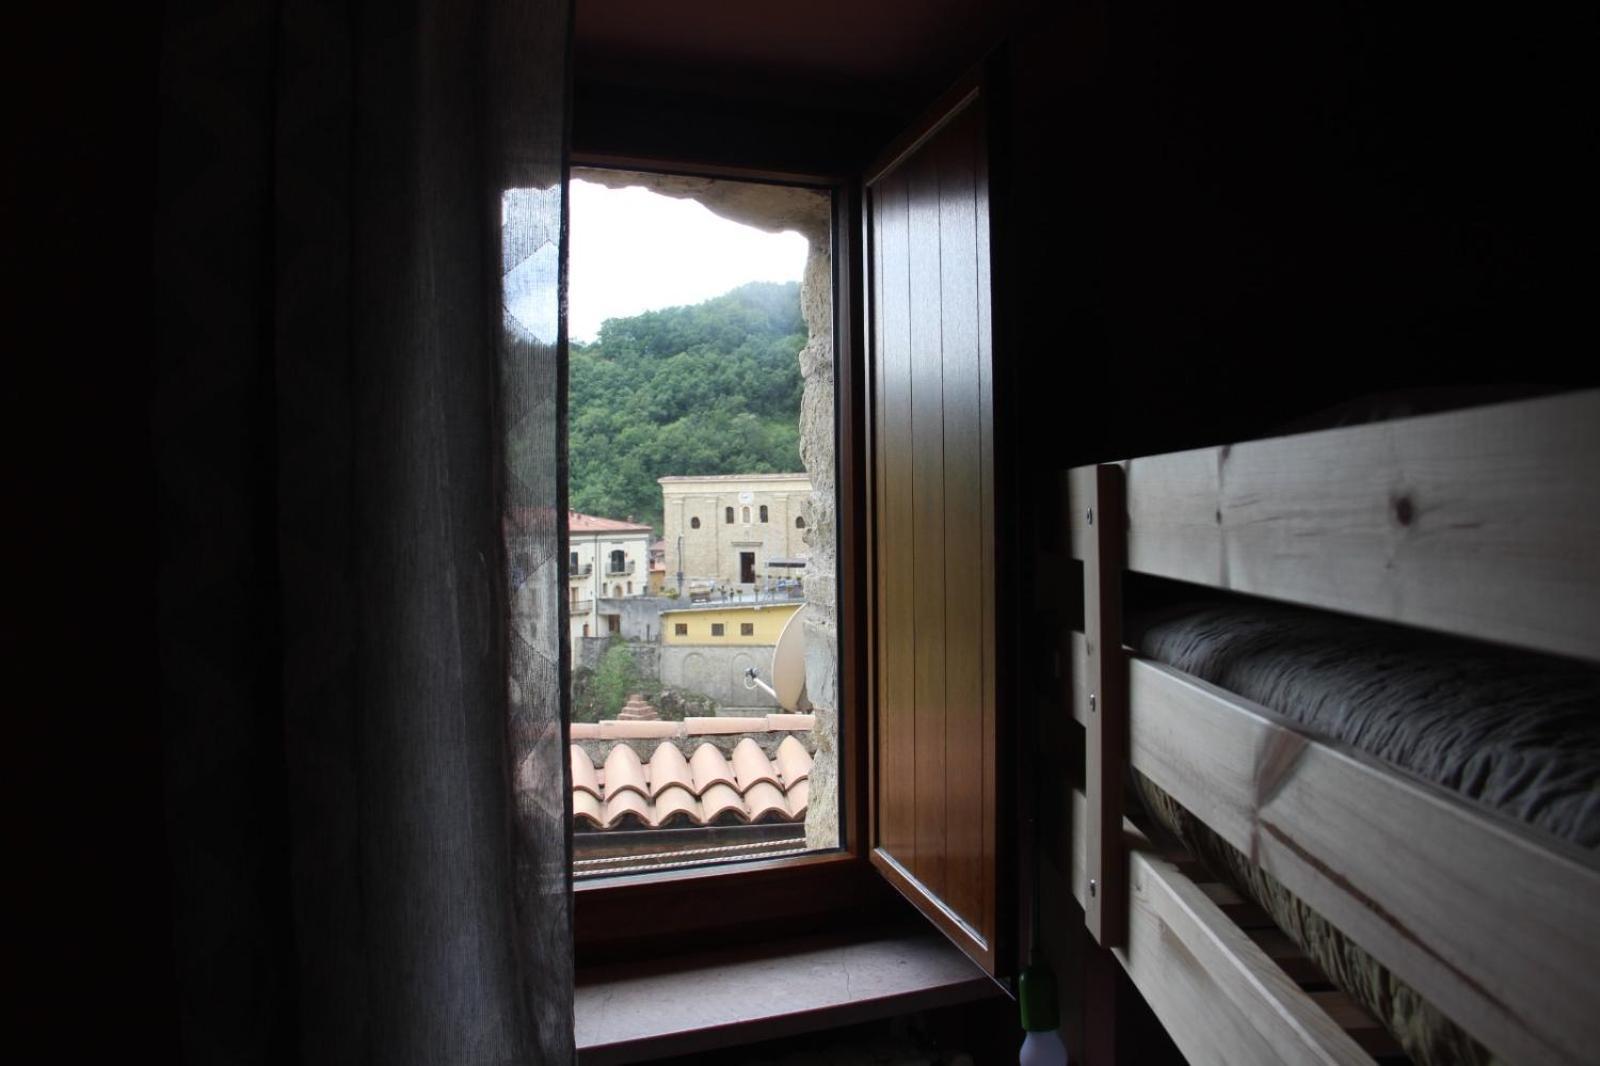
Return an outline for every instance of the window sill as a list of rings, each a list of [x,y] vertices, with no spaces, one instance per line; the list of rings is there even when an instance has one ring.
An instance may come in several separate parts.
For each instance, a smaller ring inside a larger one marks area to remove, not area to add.
[[[634,1062],[672,1055],[681,1055],[977,1000],[1004,993],[980,970],[937,932],[921,930],[871,938],[813,938],[754,946],[736,951],[706,952],[648,964],[599,967],[578,973],[575,1006],[577,1043],[582,1066]]]

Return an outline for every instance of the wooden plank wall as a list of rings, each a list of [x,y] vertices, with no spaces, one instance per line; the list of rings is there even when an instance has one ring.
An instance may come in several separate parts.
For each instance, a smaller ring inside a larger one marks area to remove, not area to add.
[[[980,110],[971,100],[871,186],[870,212],[873,352],[877,674],[874,861],[903,892],[982,964],[992,967],[995,918],[995,793],[993,603],[993,442],[988,290],[987,186]]]

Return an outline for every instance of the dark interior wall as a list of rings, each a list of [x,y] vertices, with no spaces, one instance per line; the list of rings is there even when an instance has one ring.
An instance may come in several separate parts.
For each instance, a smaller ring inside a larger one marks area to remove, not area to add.
[[[1032,447],[1039,469],[1259,435],[1305,412],[1375,390],[1502,382],[1573,384],[1594,373],[1572,365],[1590,270],[1580,268],[1588,221],[1582,198],[1593,132],[1569,42],[1585,38],[1582,26],[1467,7],[1441,12],[1373,3],[1289,5],[1254,2],[1203,8],[1162,0],[1060,5],[1011,40],[1011,273],[1013,352],[1028,369],[1031,425],[1052,427]]]

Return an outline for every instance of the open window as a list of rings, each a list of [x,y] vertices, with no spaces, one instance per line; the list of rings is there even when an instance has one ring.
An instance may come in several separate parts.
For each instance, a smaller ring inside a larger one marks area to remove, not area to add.
[[[569,298],[568,459],[571,537],[589,529],[605,539],[599,558],[611,592],[601,638],[575,637],[570,678],[574,877],[581,884],[836,849],[840,840],[837,753],[838,620],[832,596],[837,577],[832,313],[832,191],[826,189],[590,166],[573,170]],[[636,593],[631,579],[639,558],[649,559],[656,586]],[[771,523],[771,514],[828,521]]]
[[[836,440],[834,514],[696,488],[686,492],[676,529],[722,539],[736,568],[723,587],[698,586],[672,531],[666,537],[665,583],[689,609],[767,582],[836,611],[834,755],[835,850],[579,882],[576,917],[580,954],[590,959],[637,954],[663,923],[680,939],[696,930],[815,921],[900,895],[992,974],[1008,973],[1014,957],[1014,801],[1001,663],[1013,646],[1000,622],[1008,607],[1000,596],[1005,530],[996,526],[1002,494],[990,285],[986,97],[973,83],[895,144],[867,174],[831,181],[830,291]],[[813,572],[760,544],[738,543],[771,531],[813,538],[825,531],[838,553],[832,588],[813,589]],[[711,620],[686,610],[660,625],[661,641],[710,640]],[[737,646],[751,620],[721,619],[726,646]],[[708,915],[703,901],[715,898],[722,910]],[[742,508],[761,523],[737,524]]]

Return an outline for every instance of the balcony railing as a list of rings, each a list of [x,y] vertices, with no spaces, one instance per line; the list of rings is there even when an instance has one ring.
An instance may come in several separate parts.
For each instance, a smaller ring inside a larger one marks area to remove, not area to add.
[[[580,566],[575,566],[569,567],[569,578],[577,578],[589,576],[592,572],[592,564],[583,564]]]
[[[591,613],[593,605],[593,598],[569,601],[569,613],[573,616],[586,615]]]
[[[635,569],[635,562],[632,560],[627,560],[619,566],[612,563],[608,563],[606,573],[608,577],[632,574]]]

